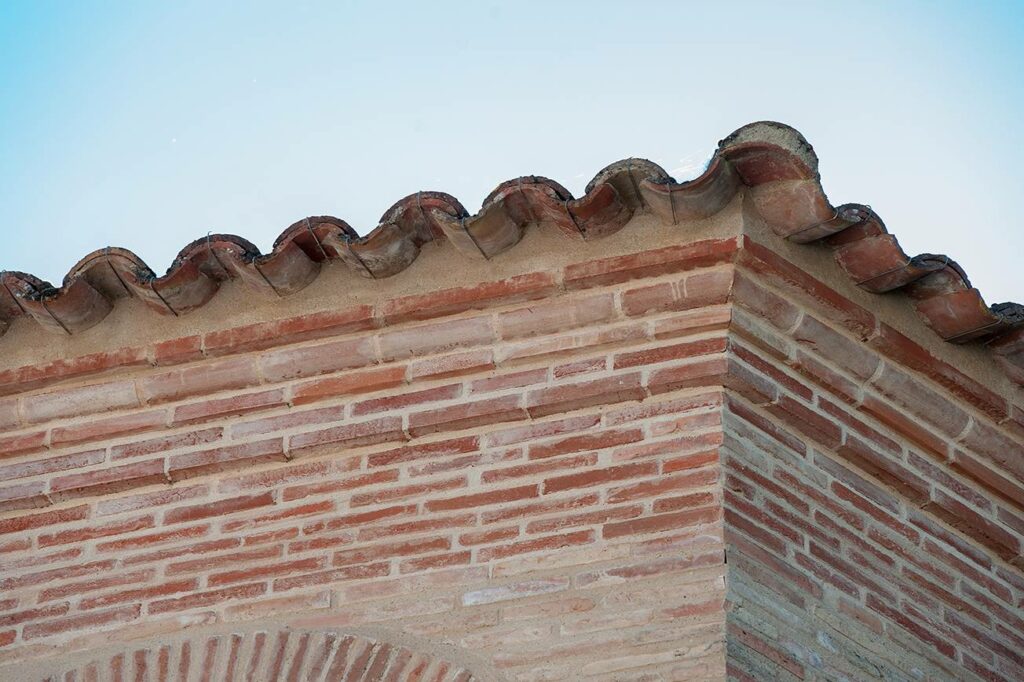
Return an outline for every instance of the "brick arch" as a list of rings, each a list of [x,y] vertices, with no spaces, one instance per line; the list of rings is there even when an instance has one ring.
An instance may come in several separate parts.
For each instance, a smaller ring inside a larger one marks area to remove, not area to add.
[[[250,629],[237,628],[214,633],[200,632],[145,644],[128,642],[122,648],[86,655],[81,662],[70,665],[65,662],[54,671],[45,671],[31,678],[51,682],[215,682],[239,680],[260,682],[481,682],[479,678],[462,666],[430,653],[379,639],[330,630],[300,629],[279,626]]]

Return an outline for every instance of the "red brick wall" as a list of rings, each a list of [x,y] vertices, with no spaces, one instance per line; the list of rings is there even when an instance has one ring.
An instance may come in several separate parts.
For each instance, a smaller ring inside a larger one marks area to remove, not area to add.
[[[390,642],[407,635],[427,642],[408,651],[445,647],[443,655],[483,679],[560,680],[582,675],[596,679],[713,678],[724,674],[724,572],[718,454],[734,239],[673,248],[280,322],[266,323],[0,374],[5,432],[0,449],[0,656],[10,663],[130,639],[152,672],[160,648],[142,649],[136,640],[223,622],[274,621]],[[80,664],[119,667],[130,680],[140,664],[131,653]],[[191,670],[199,670],[206,638],[189,646]],[[57,673],[79,666],[60,659],[47,669]]]
[[[784,262],[752,245],[735,285],[730,340],[730,391],[726,400],[722,454],[729,591],[728,654],[730,677],[737,680],[854,679],[1024,680],[1024,443],[1018,407],[916,346],[862,308],[823,289],[818,291]]]
[[[164,671],[229,665],[234,640],[257,669],[307,673],[348,640],[343,679],[422,679],[428,667],[436,679],[724,679],[727,661],[734,679],[846,678],[1020,679],[1024,454],[1021,406],[924,350],[866,310],[751,241],[715,240],[585,263],[484,283],[0,372],[0,662],[58,675],[70,669],[136,676]],[[254,650],[253,630],[270,643],[283,624],[308,634]]]

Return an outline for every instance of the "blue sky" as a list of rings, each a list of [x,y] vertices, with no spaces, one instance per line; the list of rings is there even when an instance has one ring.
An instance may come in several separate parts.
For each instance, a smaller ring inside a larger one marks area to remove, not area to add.
[[[575,193],[605,164],[629,156],[651,157],[679,178],[694,175],[720,138],[751,120],[777,119],[801,130],[819,152],[824,187],[834,203],[871,203],[909,252],[947,253],[960,262],[989,301],[1024,300],[1024,223],[1017,210],[1024,132],[1017,116],[1024,102],[1024,3],[879,2],[837,3],[701,2],[226,3],[7,2],[0,6],[0,268],[24,270],[58,283],[71,265],[89,251],[109,245],[129,247],[162,273],[182,246],[210,231],[240,233],[265,251],[283,228],[305,215],[335,214],[364,234],[396,199],[421,189],[447,190],[473,211],[496,183],[530,173],[553,177]]]

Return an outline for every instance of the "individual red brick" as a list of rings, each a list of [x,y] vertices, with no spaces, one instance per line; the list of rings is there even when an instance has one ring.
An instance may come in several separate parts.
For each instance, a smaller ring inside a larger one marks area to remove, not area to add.
[[[481,473],[481,482],[488,483],[544,473],[566,469],[576,469],[595,465],[597,461],[597,454],[590,454],[571,457],[556,457],[549,459],[537,461],[522,465],[488,470]]]
[[[931,645],[940,653],[952,660],[955,656],[956,648],[944,639],[935,634],[938,630],[932,622],[920,612],[905,604],[901,609],[894,608],[884,600],[869,593],[866,597],[866,606],[877,613],[887,618],[911,633],[918,639]]]
[[[928,429],[920,425],[918,421],[907,416],[904,411],[899,410],[865,392],[859,409],[872,416],[891,428],[899,434],[938,456],[942,459],[946,459],[949,446],[946,440],[940,437]]]
[[[652,506],[652,511],[656,514],[693,509],[708,506],[714,503],[715,499],[713,493],[707,492],[703,492],[657,499]]]
[[[838,448],[842,440],[842,431],[831,419],[818,413],[802,403],[786,395],[780,395],[775,402],[764,408],[785,424],[804,434],[831,449]]]
[[[137,605],[121,607],[100,612],[68,616],[52,620],[28,624],[23,629],[22,637],[27,640],[50,636],[76,630],[93,630],[111,625],[128,623],[138,618],[142,608]]]
[[[262,514],[255,516],[226,522],[221,525],[222,532],[231,533],[285,520],[329,513],[335,511],[335,504],[333,500],[325,500],[292,507],[279,511]]]
[[[557,290],[557,282],[551,272],[534,272],[497,281],[480,283],[476,285],[446,289],[389,300],[381,306],[382,314],[390,324],[410,320],[421,320],[507,303],[546,297]]]
[[[900,511],[900,499],[867,479],[851,469],[815,451],[813,458],[815,465],[846,486],[873,503],[894,515],[898,515]],[[924,491],[928,489],[926,485]]]
[[[637,351],[633,351],[617,354],[613,357],[613,365],[615,369],[620,369],[679,360],[724,352],[726,348],[726,339],[719,337],[691,341]]]
[[[59,380],[80,377],[114,368],[147,365],[149,361],[143,348],[120,348],[112,351],[105,351],[67,359],[63,358],[42,364],[28,365],[0,372],[0,394],[33,390]]]
[[[399,440],[404,440],[401,417],[384,417],[376,419],[293,435],[289,439],[288,448],[293,457],[303,450],[329,445],[344,445],[350,447]]]
[[[485,562],[502,559],[521,554],[554,550],[593,543],[595,539],[594,530],[581,530],[566,533],[541,537],[535,539],[481,548],[478,552],[478,561]]]
[[[413,437],[417,437],[441,431],[466,429],[478,426],[525,419],[527,415],[520,396],[511,395],[455,405],[443,408],[412,413],[408,418],[408,431]]]
[[[107,494],[158,483],[166,483],[167,479],[164,470],[164,463],[162,459],[157,459],[92,470],[91,471],[57,477],[50,481],[50,494],[54,499],[65,500],[87,496]]]
[[[868,339],[867,343],[893,359],[899,364],[921,373],[980,410],[991,418],[998,421],[1007,416],[1007,403],[1004,397],[977,382],[947,363],[940,360],[911,340],[885,323],[880,323],[875,335]]]
[[[42,450],[46,447],[46,438],[47,434],[46,430],[42,430],[8,436],[0,436],[0,460],[20,454]]]
[[[643,431],[636,428],[624,428],[592,432],[537,444],[530,444],[529,449],[529,459],[538,459],[585,451],[606,449],[620,445],[637,442],[643,439]]]
[[[1024,499],[1024,486],[1012,479],[987,466],[972,455],[954,447],[950,464],[954,468],[1011,502],[1018,503]]]
[[[26,573],[13,577],[0,580],[0,589],[7,590],[12,590],[34,585],[39,585],[50,582],[61,581],[85,575],[93,575],[97,573],[111,570],[117,563],[113,560],[79,563],[59,568],[50,569],[32,573]]]
[[[267,586],[261,583],[237,585],[210,591],[194,592],[180,597],[156,600],[149,603],[147,609],[150,614],[156,614],[179,611],[214,605],[218,605],[231,600],[252,598],[264,594],[267,590]]]
[[[254,362],[249,358],[236,358],[214,361],[210,361],[184,368],[141,378],[139,382],[140,394],[145,402],[152,404],[212,393],[219,391],[244,388],[258,384],[260,380]]]
[[[219,440],[223,434],[223,428],[218,427],[160,436],[142,441],[138,441],[110,447],[111,460],[117,460],[140,457],[170,450],[182,449],[197,445],[202,445]]]
[[[235,423],[231,427],[231,437],[235,439],[305,426],[339,422],[343,421],[345,414],[345,405],[336,405],[317,409],[305,410],[295,410],[285,413],[248,421]]]
[[[371,337],[366,336],[309,346],[277,348],[266,352],[260,356],[258,362],[260,371],[265,381],[275,382],[362,367],[374,364],[376,357]]]
[[[189,506],[178,507],[164,512],[163,523],[168,524],[196,521],[254,509],[274,504],[273,493],[267,493],[246,495]]]
[[[805,314],[792,334],[795,340],[846,371],[858,379],[865,380],[871,377],[877,369],[880,362],[876,355],[861,343],[833,330],[812,317]]]
[[[834,395],[846,403],[853,404],[859,400],[860,388],[858,384],[821,362],[803,350],[797,350],[791,364],[793,368],[805,377]]]
[[[952,401],[932,390],[906,373],[886,364],[881,373],[872,380],[871,384],[882,394],[910,413],[931,424],[947,435],[958,436],[968,424],[969,417],[966,412],[955,405]]]
[[[600,502],[600,494],[591,492],[579,495],[554,499],[546,499],[542,501],[512,506],[502,509],[481,512],[481,523],[486,524],[498,523],[513,519],[520,519],[561,512],[593,506]]]
[[[385,361],[446,352],[461,348],[468,348],[491,344],[495,339],[488,317],[473,317],[408,327],[403,327],[382,332],[378,336],[381,356]]]
[[[5,486],[0,489],[0,512],[37,508],[48,506],[51,502],[46,493],[47,481],[34,481]]]
[[[428,500],[425,504],[425,508],[429,511],[446,511],[471,508],[512,502],[539,496],[538,488],[535,484],[502,489],[455,497]]]
[[[399,471],[395,469],[387,469],[342,479],[329,480],[302,485],[291,486],[281,491],[281,500],[289,501],[315,495],[338,493],[359,488],[395,482],[399,479]]]
[[[350,507],[357,507],[409,498],[418,498],[436,492],[446,491],[466,487],[468,483],[463,475],[451,478],[393,488],[382,489],[371,492],[357,494],[352,496],[349,503]]]
[[[190,527],[180,528],[135,536],[128,538],[98,543],[96,547],[96,552],[121,552],[134,549],[142,549],[150,546],[178,542],[184,540],[192,540],[207,535],[210,529],[210,525],[198,525]]]
[[[641,378],[639,373],[626,374],[583,382],[559,385],[535,390],[528,393],[526,402],[529,415],[534,418],[560,412],[564,412],[591,406],[610,404],[635,400],[642,400],[645,396],[645,392],[641,385]]]
[[[31,621],[36,621],[66,614],[70,609],[69,603],[65,602],[60,604],[53,604],[42,607],[22,610],[0,616],[0,627],[8,627]],[[40,603],[51,600],[48,596],[39,600]],[[48,591],[44,590],[41,594],[46,595]]]
[[[726,357],[713,357],[708,359],[701,359],[652,371],[647,381],[648,388],[652,394],[656,394],[696,387],[723,385],[728,366]]]
[[[612,539],[628,535],[655,533],[671,530],[677,531],[684,528],[700,524],[708,524],[719,520],[720,510],[715,506],[705,508],[647,516],[636,519],[606,524],[602,527],[602,536],[607,539]]]
[[[713,265],[729,261],[738,248],[737,238],[707,240],[690,244],[674,246],[627,255],[595,260],[568,266],[563,270],[566,289],[575,289],[622,282],[632,279],[652,277]]]
[[[354,403],[351,409],[351,415],[358,416],[387,411],[393,411],[422,404],[453,399],[459,397],[462,392],[462,384],[450,384],[416,391],[401,393],[392,393],[383,397],[370,399]]]
[[[606,501],[611,504],[647,498],[675,492],[714,485],[718,482],[719,473],[716,468],[705,468],[671,476],[663,476],[657,479],[644,481],[611,488],[606,494]]]
[[[677,282],[661,282],[659,283],[629,288],[621,293],[621,304],[624,314],[631,317],[645,315],[652,312],[677,309],[683,307],[681,304],[684,294]]]
[[[739,360],[746,364],[752,371],[760,374],[804,401],[810,402],[814,392],[805,385],[785,372],[780,370],[777,363],[766,361],[755,352],[732,340],[729,347],[732,354]]]
[[[658,472],[657,462],[638,462],[601,469],[596,469],[559,476],[546,479],[543,484],[544,495],[562,491],[605,484],[611,482],[654,475]]]
[[[862,470],[895,490],[915,504],[925,501],[929,496],[930,487],[927,481],[913,473],[902,463],[880,452],[863,441],[848,435],[844,444],[838,449],[838,453]]]
[[[82,610],[87,610],[106,607],[129,602],[146,602],[176,594],[196,592],[199,582],[195,579],[186,579],[163,582],[156,585],[106,594],[82,599],[78,606]]]
[[[59,389],[44,393],[25,396],[21,400],[21,412],[25,423],[37,423],[67,417],[83,416],[112,410],[140,406],[133,381],[117,381],[70,388]]]
[[[227,568],[236,568],[241,564],[277,559],[281,557],[284,549],[280,546],[254,548],[225,554],[210,553],[208,555],[167,564],[164,568],[165,574],[169,576],[205,572]]]
[[[733,307],[720,305],[686,311],[666,317],[660,317],[650,322],[653,332],[653,338],[661,340],[713,332],[720,332],[728,329],[733,313]]]
[[[608,327],[586,328],[559,335],[529,338],[516,342],[511,342],[501,345],[497,352],[499,365],[544,360],[551,361],[562,356],[578,356],[584,353],[597,352],[607,347],[617,346],[632,342],[640,342],[650,338],[646,323],[638,322]]]
[[[47,547],[56,545],[80,542],[152,528],[156,525],[153,516],[145,515],[125,520],[93,525],[86,527],[46,534],[41,534],[38,539],[39,547]]]
[[[92,450],[53,457],[26,460],[0,467],[0,480],[6,481],[90,466],[102,462],[105,455],[105,450]]]
[[[309,558],[283,562],[276,562],[266,565],[217,573],[207,576],[207,586],[215,587],[237,583],[275,577],[285,576],[289,574],[322,569],[325,563],[323,558]]]
[[[492,377],[472,381],[469,385],[470,394],[483,393],[546,383],[549,371],[547,367],[533,369],[496,375]]]
[[[374,545],[370,545],[356,549],[338,551],[333,556],[332,562],[335,567],[341,567],[350,565],[371,563],[375,561],[393,559],[391,558],[441,551],[451,550],[451,539],[444,537],[434,537]]]
[[[166,548],[155,551],[124,556],[121,561],[125,566],[149,563],[163,563],[184,556],[191,556],[209,554],[238,547],[241,543],[237,538],[224,538],[222,539],[193,543]]]
[[[39,593],[38,602],[41,603],[104,589],[152,581],[157,572],[153,569],[95,577],[89,580],[69,583],[43,590]]]
[[[391,539],[404,535],[417,535],[432,531],[458,529],[474,525],[476,521],[476,513],[463,513],[439,516],[432,516],[415,520],[396,523],[368,525],[361,526],[357,532],[356,541],[360,543],[384,538]],[[412,505],[414,512],[416,505]]]
[[[198,335],[193,335],[156,343],[153,347],[153,363],[158,366],[172,365],[201,359],[203,355],[202,346],[202,337]]]
[[[167,420],[167,413],[161,410],[156,410],[116,416],[52,429],[50,441],[52,447],[98,440],[119,436],[156,430],[164,427]]]
[[[381,577],[388,575],[392,564],[388,561],[374,563],[346,566],[325,571],[276,579],[273,583],[274,592],[281,592],[313,585]]]
[[[733,298],[735,303],[755,313],[772,324],[775,328],[785,331],[792,329],[796,324],[800,314],[799,308],[785,298],[777,294],[754,279],[742,270],[738,270],[735,275],[733,286]]]
[[[268,439],[174,455],[167,457],[167,476],[172,481],[178,481],[197,476],[239,469],[261,463],[286,460],[283,449],[284,443],[283,438]]]
[[[607,358],[603,357],[589,359],[557,365],[552,368],[552,375],[556,381],[566,377],[595,372],[600,372],[606,370],[608,365]]]
[[[204,347],[207,355],[221,355],[262,349],[289,343],[294,343],[376,328],[378,324],[374,317],[373,306],[360,305],[344,309],[327,311],[278,320],[257,323],[225,330],[208,333],[204,336]]]
[[[395,387],[404,384],[406,369],[403,365],[390,365],[383,367],[345,373],[337,376],[307,381],[292,388],[292,404],[299,405],[335,397],[377,391]]]
[[[996,522],[992,521],[940,489],[935,489],[932,493],[932,500],[921,508],[934,514],[950,525],[966,534],[992,550],[1003,559],[1008,561],[1018,556],[1021,551],[1021,539]]]
[[[429,443],[425,443],[405,446],[379,453],[367,455],[367,465],[372,468],[386,466],[428,458],[444,458],[476,451],[479,449],[479,436],[468,436]]]
[[[174,409],[171,422],[173,426],[192,424],[241,415],[283,406],[286,404],[282,388],[200,401],[179,406]]]
[[[399,563],[399,572],[403,574],[453,566],[461,566],[470,564],[472,554],[468,551],[452,552],[404,560]]]
[[[210,490],[207,485],[198,485],[194,486],[181,486],[128,496],[100,500],[96,502],[96,516],[102,516],[121,513],[165,505],[198,498],[208,495]]]
[[[732,418],[736,418],[745,422],[761,433],[772,438],[789,450],[803,455],[807,449],[807,445],[799,438],[779,425],[775,419],[769,419],[759,412],[750,408],[738,400],[731,398],[727,399],[728,415]]]
[[[497,319],[497,327],[501,338],[506,340],[529,336],[562,332],[572,328],[595,325],[611,321],[616,315],[613,296],[610,292],[596,295],[574,298],[559,298],[498,314]]]
[[[620,506],[579,513],[565,515],[558,517],[532,521],[527,524],[526,532],[530,534],[541,533],[549,533],[582,526],[600,525],[612,521],[635,518],[643,514],[643,508],[638,505],[633,506]]]
[[[970,429],[960,441],[961,446],[970,449],[989,462],[1010,472],[1019,480],[1024,481],[1024,458],[1020,457],[1021,445],[1002,431],[980,420],[973,420]]]

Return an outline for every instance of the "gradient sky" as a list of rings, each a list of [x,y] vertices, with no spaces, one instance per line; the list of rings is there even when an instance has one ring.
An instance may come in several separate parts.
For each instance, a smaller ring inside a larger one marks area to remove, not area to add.
[[[761,2],[557,2],[367,3],[33,2],[4,1],[0,12],[0,268],[28,271],[56,283],[83,254],[107,245],[129,247],[162,274],[181,246],[211,231],[241,234],[265,251],[284,227],[307,215],[336,215],[364,234],[394,201],[421,188],[449,191],[473,211],[496,183],[531,172],[558,180],[577,195],[600,168],[628,155],[652,158],[681,180],[696,175],[719,139],[747,122],[772,118],[802,131],[819,153],[823,183],[833,203],[858,202],[872,204],[909,253],[947,253],[960,262],[990,303],[1024,299],[1024,224],[1018,209],[1024,129],[1016,116],[1024,107],[1024,3],[944,2],[771,3]]]

